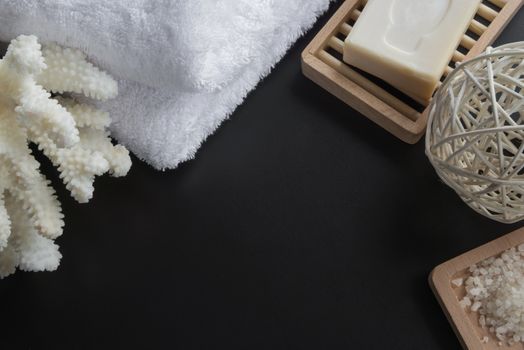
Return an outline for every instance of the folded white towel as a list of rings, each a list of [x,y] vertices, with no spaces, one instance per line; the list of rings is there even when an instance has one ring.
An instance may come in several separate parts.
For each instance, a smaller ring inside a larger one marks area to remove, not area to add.
[[[148,0],[0,0],[0,40],[9,41],[20,34],[35,34],[43,41],[55,41],[62,45],[83,49],[100,66],[120,79],[120,92],[118,98],[103,105],[111,114],[114,121],[112,128],[115,136],[141,158],[158,168],[171,168],[194,155],[199,146],[240,103],[261,78],[267,74],[288,48],[315,20],[318,15],[326,9],[331,0]]]

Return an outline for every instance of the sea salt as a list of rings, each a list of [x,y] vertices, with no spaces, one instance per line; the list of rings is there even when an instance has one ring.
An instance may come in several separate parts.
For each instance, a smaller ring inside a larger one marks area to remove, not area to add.
[[[479,325],[483,328],[487,328],[501,344],[509,345],[520,342],[524,342],[524,244],[507,250],[498,257],[489,258],[469,268],[470,276],[463,281],[466,291],[466,296],[459,302],[462,307],[471,311],[479,313]],[[453,284],[458,287],[463,284],[456,283],[454,279]],[[485,336],[482,341],[486,340]]]

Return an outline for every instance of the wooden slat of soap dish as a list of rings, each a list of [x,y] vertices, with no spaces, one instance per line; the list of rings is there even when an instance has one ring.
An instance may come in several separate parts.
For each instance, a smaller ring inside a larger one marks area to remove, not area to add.
[[[517,343],[510,347],[505,345],[499,346],[498,341],[488,330],[481,328],[478,322],[479,317],[478,313],[465,310],[459,305],[459,301],[463,298],[466,293],[464,286],[458,288],[453,286],[451,282],[452,280],[465,277],[469,274],[468,270],[470,266],[478,263],[490,257],[497,256],[506,250],[520,245],[524,243],[524,227],[502,237],[450,260],[436,267],[430,275],[429,282],[431,287],[462,345],[464,349],[475,350],[509,350],[524,350],[524,343]],[[482,339],[486,336],[490,340],[486,343],[482,343]]]
[[[315,37],[302,53],[302,71],[309,78],[325,89],[400,139],[408,143],[415,143],[421,138],[425,131],[428,115],[427,105],[430,101],[413,101],[386,84],[381,87],[357,70],[342,61],[343,39],[348,35],[352,28],[351,23],[357,20],[367,0],[346,0],[327,23]],[[524,4],[524,0],[484,0],[475,16],[448,66],[443,73],[443,78],[451,72],[455,63],[469,59],[483,52],[499,35],[512,18]]]

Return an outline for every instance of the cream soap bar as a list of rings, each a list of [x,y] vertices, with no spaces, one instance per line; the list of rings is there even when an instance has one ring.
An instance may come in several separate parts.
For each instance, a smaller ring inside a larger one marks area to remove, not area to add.
[[[425,104],[430,99],[443,73],[462,37],[466,31],[480,4],[480,0],[369,0],[345,41],[343,58],[345,62],[384,80],[416,100]]]

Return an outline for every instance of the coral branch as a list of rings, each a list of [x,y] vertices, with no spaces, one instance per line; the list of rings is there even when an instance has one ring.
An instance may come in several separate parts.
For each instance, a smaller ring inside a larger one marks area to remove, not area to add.
[[[14,197],[7,196],[6,201],[6,208],[13,222],[12,233],[9,240],[9,245],[12,249],[10,256],[15,255],[18,266],[21,270],[28,271],[50,271],[54,270],[58,267],[61,257],[58,247],[51,239],[42,236],[30,223],[30,219],[23,206],[18,203]]]
[[[77,50],[67,48],[63,48],[55,44],[50,44],[43,47],[43,54],[47,67],[37,78],[38,83],[42,85],[45,89],[54,93],[74,92],[95,99],[104,100],[116,97],[118,91],[117,82],[106,73],[101,71],[86,60],[85,54]]]
[[[107,128],[110,123],[109,115],[85,104],[80,104],[70,98],[54,97],[49,93],[71,92],[102,100],[116,96],[117,84],[112,78],[85,60],[85,55],[76,50],[62,48],[54,44],[47,45],[42,52],[35,36],[21,36],[11,42],[5,57],[0,62],[0,278],[12,273],[18,268],[28,271],[55,270],[62,256],[53,240],[62,234],[64,223],[60,204],[50,183],[39,171],[39,164],[33,156],[28,142],[35,143],[60,171],[62,180],[77,202],[88,202],[93,196],[95,177],[107,173],[117,176],[124,176],[132,165],[128,152],[124,147],[112,144]]]

